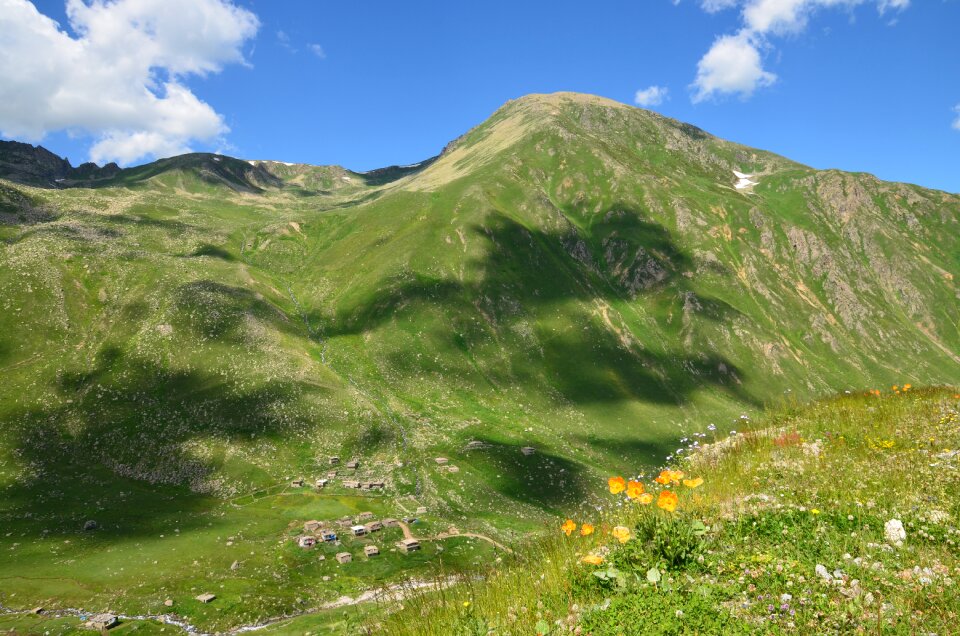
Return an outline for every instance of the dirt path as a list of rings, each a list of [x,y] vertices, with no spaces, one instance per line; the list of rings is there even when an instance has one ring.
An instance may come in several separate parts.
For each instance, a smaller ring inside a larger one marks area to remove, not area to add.
[[[419,541],[427,541],[442,540],[455,537],[467,537],[479,539],[487,542],[499,549],[511,554],[514,552],[510,548],[485,535],[467,532],[463,533],[451,526],[450,531],[439,533],[433,537],[418,538],[413,535],[408,525],[401,521],[398,523],[403,533],[405,539],[415,539]]]

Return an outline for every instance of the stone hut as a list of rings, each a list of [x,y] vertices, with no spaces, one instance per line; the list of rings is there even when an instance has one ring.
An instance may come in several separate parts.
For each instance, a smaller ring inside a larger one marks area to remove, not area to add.
[[[364,549],[364,554],[368,557],[379,555],[379,548],[374,545],[367,545]]]
[[[368,511],[365,511],[358,514],[358,519],[361,520],[370,520],[374,518],[374,514],[373,513]]]
[[[354,536],[362,536],[367,534],[367,528],[363,525],[355,525],[351,527],[351,531]]]
[[[337,561],[342,564],[348,563],[352,561],[352,557],[351,553],[347,552],[341,552],[334,555]]]
[[[384,527],[382,522],[378,521],[372,521],[364,525],[368,533],[381,531]]]
[[[208,603],[216,599],[216,595],[211,593],[203,593],[194,598],[194,599],[203,603]]]
[[[316,544],[316,538],[312,536],[300,536],[297,540],[299,547],[306,549],[313,548]]]
[[[398,520],[394,518],[387,518],[383,519],[382,523],[384,527],[397,527],[399,524]]]
[[[329,457],[329,465],[333,466],[341,464],[340,463],[340,457],[338,456],[333,456]]]
[[[338,537],[336,533],[332,530],[328,529],[320,530],[319,535],[321,540],[327,542],[332,542],[336,541]]]
[[[319,530],[322,525],[320,521],[316,520],[311,520],[304,523],[304,532],[310,534],[314,533]]]
[[[115,615],[108,613],[100,613],[90,617],[85,624],[86,627],[93,630],[106,630],[118,625],[118,620]]]
[[[421,548],[419,541],[415,539],[411,538],[409,539],[404,539],[397,543],[398,548],[405,553],[409,553],[415,551],[422,549]]]
[[[296,487],[301,487],[303,486],[305,482],[304,478],[300,477],[302,478],[297,478],[292,480],[291,482],[291,486]]]
[[[346,465],[346,468],[350,469],[354,469],[354,470],[359,468],[360,464],[359,460],[354,459],[349,461],[348,461]]]

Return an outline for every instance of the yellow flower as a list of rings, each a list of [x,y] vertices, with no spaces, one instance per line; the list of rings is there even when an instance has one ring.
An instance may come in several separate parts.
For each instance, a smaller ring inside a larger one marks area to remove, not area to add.
[[[674,492],[665,490],[660,493],[657,503],[657,506],[669,512],[673,512],[676,510],[678,502],[678,497]]]
[[[471,604],[471,602],[469,601],[464,601],[463,603],[463,607],[469,607]]]
[[[904,384],[902,388],[905,392],[906,391],[912,388],[912,385],[908,383],[906,384]]]
[[[592,565],[599,565],[603,563],[604,559],[601,555],[588,554],[581,558],[581,562]]]
[[[640,497],[644,492],[644,487],[642,483],[635,481],[629,481],[626,488],[627,496],[632,499],[636,499]]]
[[[677,484],[684,475],[684,471],[674,470],[663,470],[655,480],[658,483],[663,484],[661,485]]]
[[[581,525],[580,532],[581,536],[588,536],[594,532],[594,525],[587,523]]]
[[[626,487],[625,481],[623,477],[616,476],[618,477],[610,477],[608,480],[608,484],[609,490],[611,494],[618,494],[624,491]]]
[[[621,544],[626,542],[630,539],[631,535],[629,528],[622,526],[617,526],[612,529],[612,534]]]
[[[683,480],[683,484],[687,487],[692,489],[698,487],[703,484],[704,480],[702,478],[698,477],[699,478]]]
[[[561,526],[561,530],[568,536],[570,536],[577,526],[575,522],[568,518]]]
[[[649,505],[653,500],[653,495],[650,493],[642,493],[638,499],[639,503],[643,505]]]
[[[897,391],[899,387],[897,385],[893,385],[891,388],[892,391]]]
[[[820,510],[816,508],[814,508],[810,510],[810,513],[813,515],[818,515],[820,514]]]

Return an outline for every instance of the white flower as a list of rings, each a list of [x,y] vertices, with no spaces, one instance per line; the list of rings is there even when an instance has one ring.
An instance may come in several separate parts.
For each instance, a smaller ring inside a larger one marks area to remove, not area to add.
[[[884,535],[887,542],[895,545],[900,544],[906,539],[906,532],[902,522],[897,519],[891,519],[885,523],[884,530]]]
[[[829,581],[833,579],[833,577],[824,565],[820,564],[816,564],[815,571],[817,575],[825,580]]]

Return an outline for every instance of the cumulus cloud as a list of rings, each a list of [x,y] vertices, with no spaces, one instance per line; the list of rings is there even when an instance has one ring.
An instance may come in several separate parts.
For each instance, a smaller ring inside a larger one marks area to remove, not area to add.
[[[321,45],[316,43],[312,43],[308,45],[309,50],[320,59],[326,59],[326,55],[325,51]]]
[[[669,91],[666,87],[656,86],[651,86],[637,91],[634,100],[637,105],[644,107],[648,107],[660,105],[667,96]]]
[[[714,95],[735,93],[747,98],[758,88],[770,85],[776,81],[776,75],[763,69],[760,51],[748,32],[743,31],[735,35],[720,36],[698,64],[697,75],[694,83],[695,91],[693,97],[693,102],[699,102]]]
[[[66,0],[66,11],[72,35],[26,0],[0,0],[0,135],[40,142],[49,132],[64,131],[93,138],[89,157],[98,162],[114,160],[126,164],[148,156],[167,156],[189,150],[191,142],[215,140],[229,131],[221,116],[183,84],[187,75],[202,76],[219,71],[227,64],[244,62],[240,47],[257,32],[259,24],[254,14],[225,0]]]
[[[901,11],[909,7],[909,0],[701,0],[701,8],[710,13],[739,7],[742,26],[736,34],[719,36],[698,64],[697,75],[692,85],[694,102],[717,96],[735,94],[748,98],[755,90],[771,85],[777,77],[763,68],[762,52],[771,47],[771,37],[799,33],[805,30],[813,14],[822,9],[833,8],[853,8],[866,3],[874,3],[881,15],[889,11]]]
[[[960,103],[953,109],[957,116],[952,125],[953,128],[960,131]]]

